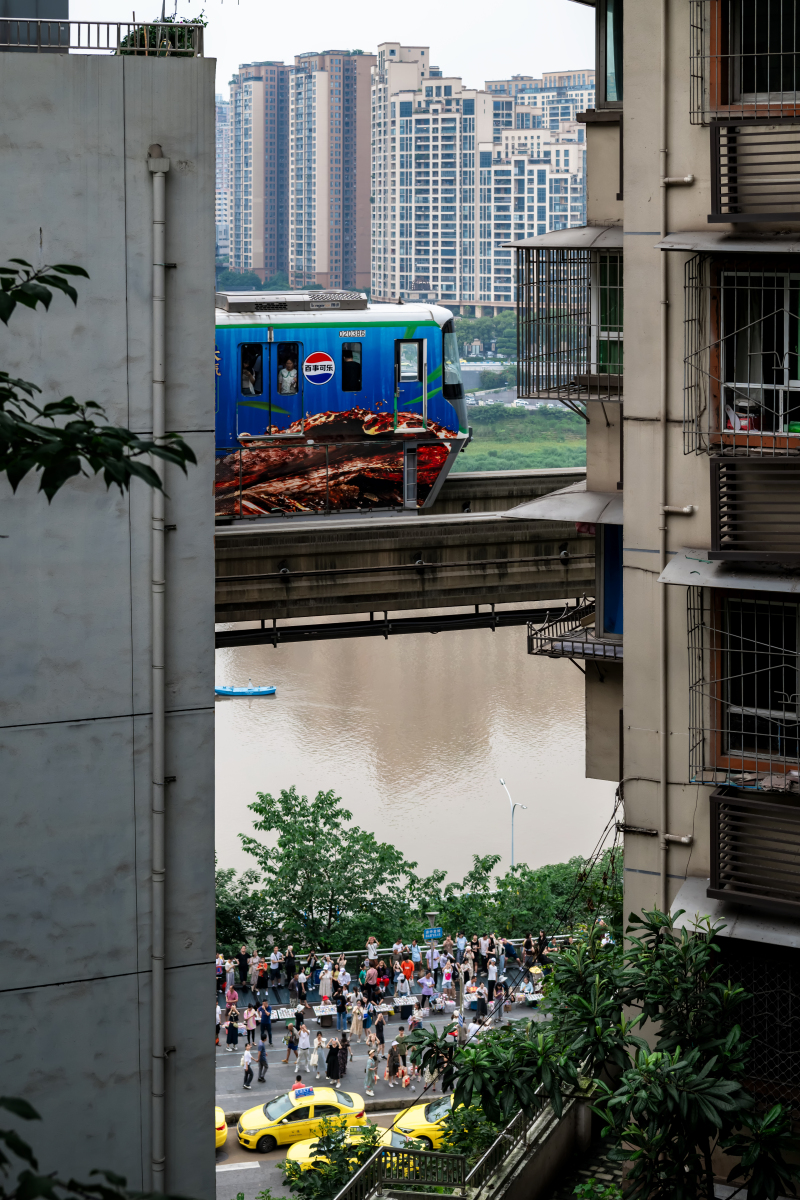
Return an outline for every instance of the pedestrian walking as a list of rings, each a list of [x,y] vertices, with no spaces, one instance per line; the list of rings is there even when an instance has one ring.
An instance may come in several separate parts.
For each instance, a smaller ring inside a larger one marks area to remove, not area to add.
[[[250,1090],[253,1077],[252,1062],[252,1055],[248,1044],[247,1043],[240,1063],[244,1066],[244,1079],[243,1086],[246,1090]]]
[[[226,988],[231,990],[235,985],[235,963],[233,959],[228,958],[225,963],[225,968]]]
[[[340,1079],[339,1052],[340,1045],[336,1038],[332,1038],[328,1044],[328,1048],[326,1058],[326,1076],[329,1081],[335,1084]]]
[[[255,1046],[256,1040],[256,1032],[257,1016],[256,1011],[252,1004],[248,1004],[245,1013],[244,1021],[246,1033],[247,1045],[251,1044]]]
[[[257,997],[259,966],[259,957],[256,952],[248,958],[248,978],[250,989]]]
[[[242,945],[237,956],[239,978],[240,986],[247,987],[249,964],[249,954],[246,946]]]
[[[228,1052],[233,1052],[238,1049],[239,1023],[240,1018],[237,1010],[234,1005],[228,1013],[226,1024],[226,1039]]]
[[[400,1067],[400,1056],[395,1041],[390,1048],[387,1063],[387,1070],[388,1084],[390,1088],[394,1087]]]
[[[364,1010],[360,1000],[356,1000],[353,1006],[351,1018],[351,1028],[350,1033],[353,1040],[357,1039],[360,1044],[364,1033],[364,1024],[363,1022]]]
[[[342,1079],[346,1074],[349,1055],[350,1054],[348,1041],[346,1032],[344,1032],[339,1042],[339,1078]]]
[[[420,948],[416,939],[412,941],[410,952],[414,974],[418,974],[421,970],[421,953]]]
[[[285,1064],[288,1064],[290,1054],[294,1054],[297,1061],[297,1047],[299,1039],[299,1034],[295,1025],[288,1025],[286,1034],[283,1036],[287,1046],[286,1057],[281,1061]]]
[[[366,1071],[366,1082],[365,1091],[367,1096],[374,1097],[374,1087],[377,1074],[377,1061],[374,1050],[370,1050],[367,1058]]]
[[[302,1024],[299,1029],[298,1046],[298,1069],[302,1071],[305,1065],[305,1070],[309,1071],[311,1068],[310,1058],[311,1052],[310,1033],[306,1025]]]
[[[347,1030],[347,997],[340,986],[334,997],[334,1001],[337,1011],[337,1030]]]
[[[282,956],[277,946],[273,946],[273,950],[270,956],[269,964],[270,968],[270,985],[275,989],[278,1000],[280,1000],[278,989],[280,985],[281,964]]]
[[[298,1030],[299,1030],[304,1021],[305,1015],[305,1005],[301,1002],[299,1000],[295,1008],[295,1023]]]
[[[374,1000],[377,987],[378,973],[376,965],[371,961],[366,973],[364,988],[369,1000]]]
[[[467,940],[462,931],[459,931],[456,939],[456,960],[459,964],[463,962],[464,956],[467,946]]]
[[[220,952],[216,958],[215,968],[216,974],[216,983],[218,992],[225,990],[225,962],[224,957]]]
[[[266,1037],[262,1034],[258,1049],[258,1082],[262,1083],[266,1082],[266,1073],[268,1069],[267,1052],[267,1044]]]
[[[364,1006],[363,1025],[365,1032],[369,1033],[372,1027],[375,1013],[375,1005],[371,1000],[367,1000],[367,1002]]]
[[[226,1011],[228,1012],[235,1006],[239,999],[239,995],[232,984],[228,986],[225,994],[226,1006]]]
[[[430,1004],[434,989],[433,979],[428,970],[420,981],[420,987],[422,995],[422,1004],[423,1008]]]
[[[287,981],[293,978],[297,971],[297,967],[293,947],[289,944],[284,960],[284,970]]]
[[[221,1021],[221,1010],[218,1002],[216,1005],[216,1045],[219,1045],[219,1037]]]
[[[316,1079],[320,1079],[320,1073],[321,1059],[326,1043],[321,1032],[317,1032],[314,1042],[309,1061],[310,1067],[316,1071]]]
[[[272,1012],[272,1007],[266,998],[259,1006],[258,1012],[260,1023],[262,1039],[268,1036],[270,1047],[272,1044],[272,1026],[271,1022]]]
[[[385,1018],[384,1013],[378,1011],[375,1022],[375,1032],[379,1045],[379,1056],[385,1059]]]

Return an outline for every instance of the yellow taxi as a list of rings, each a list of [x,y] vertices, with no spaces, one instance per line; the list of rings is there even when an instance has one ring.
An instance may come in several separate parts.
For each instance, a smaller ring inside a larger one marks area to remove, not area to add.
[[[227,1128],[224,1110],[220,1106],[215,1106],[215,1148],[218,1149],[225,1145],[227,1136]]]
[[[450,1113],[453,1101],[452,1095],[439,1097],[430,1103],[416,1105],[410,1108],[398,1118],[398,1129],[401,1133],[422,1143],[424,1149],[439,1149],[443,1135],[442,1122]]]
[[[238,1140],[243,1147],[265,1153],[283,1144],[291,1144],[319,1136],[323,1118],[345,1119],[348,1126],[366,1124],[366,1118],[363,1098],[357,1094],[343,1091],[333,1087],[318,1087],[308,1086],[284,1093],[243,1113],[237,1125]]]
[[[315,1138],[311,1138],[294,1144],[287,1153],[285,1160],[299,1163],[302,1170],[308,1170],[321,1161],[326,1161],[324,1156],[316,1154],[313,1148],[317,1146],[319,1141]],[[378,1143],[378,1147],[392,1147],[400,1149],[413,1148],[413,1142],[409,1137],[394,1130],[387,1129],[383,1131]],[[349,1131],[348,1140],[352,1143],[357,1141],[362,1135],[362,1130],[356,1126]]]

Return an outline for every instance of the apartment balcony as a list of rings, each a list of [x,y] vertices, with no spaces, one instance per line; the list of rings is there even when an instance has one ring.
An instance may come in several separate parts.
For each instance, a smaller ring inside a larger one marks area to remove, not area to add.
[[[573,607],[567,605],[561,617],[541,627],[529,622],[527,642],[529,654],[557,658],[614,661],[621,662],[623,658],[623,639],[598,636],[595,629],[595,603],[593,599],[585,599]]]

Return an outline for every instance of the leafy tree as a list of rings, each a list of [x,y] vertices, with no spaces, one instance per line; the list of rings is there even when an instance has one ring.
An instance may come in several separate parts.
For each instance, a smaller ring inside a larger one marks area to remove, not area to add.
[[[242,944],[252,943],[257,947],[266,947],[270,938],[276,931],[276,923],[260,891],[256,886],[260,878],[257,871],[250,869],[238,876],[233,868],[223,869],[217,868],[215,872],[217,945],[226,955],[236,952]]]
[[[460,1154],[464,1155],[470,1165],[474,1165],[496,1139],[500,1132],[500,1127],[488,1118],[482,1107],[452,1107],[441,1123],[442,1135],[440,1148],[445,1152]]]
[[[283,937],[305,948],[329,949],[364,945],[369,934],[393,938],[404,924],[410,898],[424,892],[426,885],[415,873],[416,863],[408,861],[392,844],[378,842],[374,835],[349,824],[352,816],[332,790],[318,793],[311,802],[292,787],[276,796],[259,792],[257,801],[249,806],[256,815],[255,830],[265,833],[277,833],[277,844],[269,847],[254,837],[240,835],[244,850],[258,861],[262,900]]]
[[[42,1174],[30,1145],[13,1128],[0,1129],[0,1200],[167,1200],[158,1193],[131,1192],[127,1190],[125,1178],[106,1170],[92,1170],[89,1177],[97,1177],[94,1181],[87,1183],[71,1179],[63,1180],[55,1173]],[[24,1121],[41,1120],[39,1113],[25,1100],[20,1098],[0,1096],[0,1108]],[[16,1172],[16,1179],[10,1179],[12,1171]]]
[[[484,353],[490,349],[490,342],[495,341],[495,351],[509,358],[515,359],[517,354],[516,333],[516,314],[512,311],[503,311],[492,317],[471,318],[461,317],[456,319],[455,326],[460,353],[465,356],[467,344],[476,339],[484,344]]]
[[[358,1137],[352,1138],[345,1118],[332,1119],[324,1118],[321,1126],[322,1132],[311,1148],[316,1158],[314,1168],[304,1171],[300,1163],[287,1160],[279,1164],[290,1190],[307,1200],[333,1200],[349,1180],[350,1176],[372,1156],[378,1148],[383,1129],[370,1122],[358,1127]]]
[[[0,371],[0,474],[5,473],[14,492],[30,470],[41,471],[40,488],[50,501],[71,476],[102,473],[107,487],[116,484],[122,490],[129,488],[132,477],[140,478],[151,487],[162,489],[161,479],[148,463],[139,460],[145,455],[154,455],[185,470],[187,462],[197,462],[191,447],[176,434],[168,433],[163,443],[142,439],[126,428],[105,423],[105,411],[94,400],[80,403],[71,396],[39,406],[34,399],[41,390],[35,384]],[[63,264],[35,269],[23,259],[11,259],[12,266],[0,266],[0,318],[6,326],[18,304],[34,310],[40,302],[47,311],[56,288],[77,304],[77,291],[68,281],[71,276],[89,278],[84,268]]]

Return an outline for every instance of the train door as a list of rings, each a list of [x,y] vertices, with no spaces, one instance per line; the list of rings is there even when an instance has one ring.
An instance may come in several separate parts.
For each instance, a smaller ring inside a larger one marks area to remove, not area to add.
[[[427,341],[423,338],[418,339],[396,339],[395,344],[395,424],[398,412],[409,411],[422,416],[423,428],[427,428]]]
[[[261,436],[270,431],[275,432],[284,430],[302,417],[302,380],[300,366],[302,355],[302,345],[295,341],[244,342],[239,346],[240,366],[240,395],[237,401],[236,435]]]

